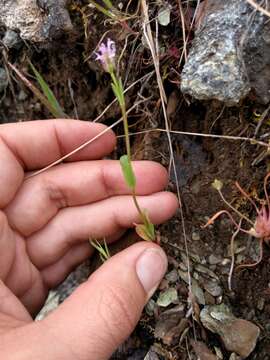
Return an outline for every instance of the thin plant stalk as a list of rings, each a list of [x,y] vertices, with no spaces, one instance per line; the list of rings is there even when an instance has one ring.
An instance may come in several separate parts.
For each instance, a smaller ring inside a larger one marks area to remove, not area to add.
[[[140,236],[148,240],[154,240],[154,230],[153,226],[150,222],[146,213],[140,208],[136,195],[135,187],[136,181],[132,166],[131,157],[131,150],[129,134],[129,130],[128,121],[125,102],[124,91],[121,78],[117,78],[114,71],[114,67],[109,64],[108,68],[112,81],[112,88],[117,99],[122,113],[123,122],[124,130],[124,135],[127,155],[127,159],[123,159],[123,156],[121,164],[127,184],[131,190],[132,194],[132,198],[135,206],[138,212],[143,225],[137,225],[136,229]],[[125,161],[123,165],[123,160]]]

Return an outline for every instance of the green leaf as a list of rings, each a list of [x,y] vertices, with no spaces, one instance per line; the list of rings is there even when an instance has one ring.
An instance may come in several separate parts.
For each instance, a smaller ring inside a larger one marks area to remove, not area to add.
[[[112,88],[115,95],[119,102],[118,93],[118,88],[116,84],[115,83],[111,83]]]
[[[151,222],[147,213],[145,209],[141,215],[141,219],[143,222],[143,224],[136,224],[135,231],[136,229],[137,234],[143,239],[147,241],[154,241],[155,239],[155,230],[154,226]]]
[[[56,98],[46,82],[31,62],[29,62],[31,68],[41,88],[44,95],[45,95],[51,106],[51,111],[52,109],[53,115],[57,118],[67,118],[67,116],[62,109]]]
[[[135,226],[135,230],[136,232],[143,240],[148,241],[152,241],[152,239],[148,236],[147,231],[145,227],[145,225],[141,224],[139,224]]]
[[[111,257],[110,254],[105,238],[104,238],[103,242],[103,246],[98,240],[93,240],[89,239],[91,245],[98,251],[100,258],[103,263]]]
[[[123,174],[127,185],[130,189],[134,190],[136,185],[136,180],[132,167],[131,163],[127,155],[123,155],[120,159],[120,162]]]
[[[143,213],[145,229],[148,235],[151,239],[152,240],[156,239],[155,238],[155,230],[154,226],[151,222],[148,215],[147,210],[144,210]]]

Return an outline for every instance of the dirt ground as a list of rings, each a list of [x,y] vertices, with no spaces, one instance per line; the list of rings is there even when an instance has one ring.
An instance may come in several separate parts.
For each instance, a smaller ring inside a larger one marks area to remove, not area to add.
[[[203,328],[201,324],[184,315],[188,309],[188,285],[179,274],[178,270],[185,272],[186,260],[185,238],[183,231],[184,226],[188,250],[190,257],[192,278],[198,264],[211,271],[217,276],[221,291],[218,296],[210,295],[201,285],[206,304],[224,303],[230,306],[234,315],[252,322],[260,327],[261,333],[256,348],[248,359],[269,359],[270,347],[270,253],[265,243],[262,263],[253,268],[235,271],[232,280],[232,292],[228,288],[228,276],[230,265],[230,240],[235,228],[226,216],[222,216],[207,228],[201,228],[211,216],[220,210],[228,208],[212,185],[215,178],[223,182],[222,191],[228,202],[254,222],[256,217],[256,210],[235,186],[236,180],[260,207],[264,202],[263,181],[270,167],[267,148],[244,140],[233,140],[172,133],[171,137],[182,204],[184,224],[179,211],[173,220],[159,228],[161,243],[169,257],[169,273],[175,275],[174,279],[166,278],[150,304],[146,308],[136,330],[132,336],[113,357],[113,359],[143,359],[151,347],[156,357],[150,354],[148,359],[180,360],[196,358],[190,342],[195,331],[198,339],[203,341],[212,352],[216,346],[222,352],[224,359],[229,359],[229,354],[218,337]],[[129,20],[120,23],[111,21],[93,7],[89,8],[86,1],[69,1],[69,10],[74,27],[74,31],[48,46],[43,47],[25,43],[18,49],[5,50],[2,46],[2,67],[7,59],[36,84],[27,63],[29,58],[48,83],[68,117],[89,120],[96,119],[114,99],[108,76],[94,60],[93,52],[103,36],[116,40],[118,57],[124,49],[118,65],[125,87],[132,86],[126,96],[127,108],[143,100],[129,115],[130,133],[144,132],[131,137],[133,157],[137,159],[149,159],[161,162],[170,170],[170,190],[177,191],[176,177],[172,170],[167,134],[155,129],[165,129],[164,120],[157,83],[150,51],[142,41],[138,3],[134,0],[129,3],[128,11],[134,15]],[[227,107],[215,102],[199,102],[183,96],[179,89],[180,77],[183,61],[179,63],[183,47],[182,30],[177,1],[171,1],[171,20],[168,26],[159,27],[160,49],[160,69],[168,100],[167,110],[170,128],[175,131],[247,137],[253,137],[257,126],[256,115],[266,109],[249,98],[237,107]],[[15,75],[9,70],[9,84],[1,98],[0,117],[2,122],[12,122],[50,118],[50,113]],[[258,254],[258,240],[240,232],[236,240],[236,265],[255,261]],[[159,306],[157,301],[161,293],[170,287],[177,289],[178,299],[165,307]],[[118,107],[114,103],[98,121],[111,125],[121,116]],[[270,138],[268,119],[260,129],[256,139],[268,142]],[[161,318],[170,339],[157,336],[157,325]],[[124,151],[123,140],[119,138],[118,146],[113,157],[118,158]],[[181,308],[174,319],[161,315],[169,310]],[[154,19],[157,15],[157,4],[153,4],[149,16]],[[123,135],[122,125],[115,128],[117,135]],[[5,29],[1,29],[0,34],[4,35]],[[202,308],[203,304],[197,304],[197,308]],[[238,223],[239,218],[232,213]]]

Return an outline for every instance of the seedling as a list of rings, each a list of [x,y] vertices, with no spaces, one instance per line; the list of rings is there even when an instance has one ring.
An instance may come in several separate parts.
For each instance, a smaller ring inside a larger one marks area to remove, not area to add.
[[[136,180],[131,161],[131,150],[129,136],[129,131],[125,100],[123,84],[120,76],[116,75],[115,70],[115,64],[116,50],[115,43],[111,40],[107,38],[107,43],[102,43],[99,47],[98,51],[96,54],[96,60],[100,61],[101,64],[105,71],[109,73],[112,81],[111,85],[114,93],[117,99],[122,113],[125,137],[126,148],[127,154],[120,157],[120,162],[125,181],[132,194],[133,201],[140,217],[142,224],[135,224],[136,231],[140,237],[141,237],[145,240],[152,241],[155,239],[155,232],[154,225],[151,223],[146,210],[141,209],[136,196]]]
[[[8,62],[8,64],[10,67],[17,75],[23,82],[33,93],[47,109],[55,118],[67,118],[69,117],[65,114],[57,100],[52,91],[42,76],[30,61],[29,64],[42,91],[41,91],[22,74],[15,66]]]
[[[111,257],[110,254],[105,238],[103,240],[103,244],[102,244],[97,240],[93,240],[89,239],[90,244],[98,251],[100,258],[103,263]]]
[[[221,210],[211,217],[204,227],[205,228],[214,222],[220,215],[225,214],[228,216],[237,229],[236,232],[241,231],[258,239],[260,251],[259,258],[256,262],[252,263],[242,264],[237,267],[237,269],[244,268],[251,268],[257,266],[261,261],[263,257],[263,247],[264,243],[269,245],[270,239],[270,203],[269,196],[267,190],[267,182],[270,176],[270,172],[264,177],[264,189],[265,199],[263,204],[260,209],[259,209],[255,203],[247,193],[241,187],[237,181],[235,184],[236,188],[240,191],[243,196],[253,205],[255,209],[257,214],[255,222],[253,222],[227,202],[223,195],[221,191],[222,183],[216,180],[213,184],[214,188],[218,191],[223,201],[239,216],[241,220],[238,225],[237,223],[229,211],[225,210]],[[242,220],[244,220],[250,224],[251,228],[248,230],[242,228],[241,225]],[[236,234],[236,233],[232,236],[232,243],[234,239]]]

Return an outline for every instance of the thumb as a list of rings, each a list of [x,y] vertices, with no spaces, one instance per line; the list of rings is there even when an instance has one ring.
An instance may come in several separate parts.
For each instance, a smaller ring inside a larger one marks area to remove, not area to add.
[[[111,258],[102,266],[83,284],[53,313],[43,320],[43,325],[47,326],[43,332],[43,342],[46,331],[50,337],[48,347],[53,353],[48,358],[71,360],[72,359],[108,359],[117,348],[131,333],[139,320],[143,307],[155,291],[167,268],[167,259],[162,249],[153,243],[141,242],[132,246]]]

